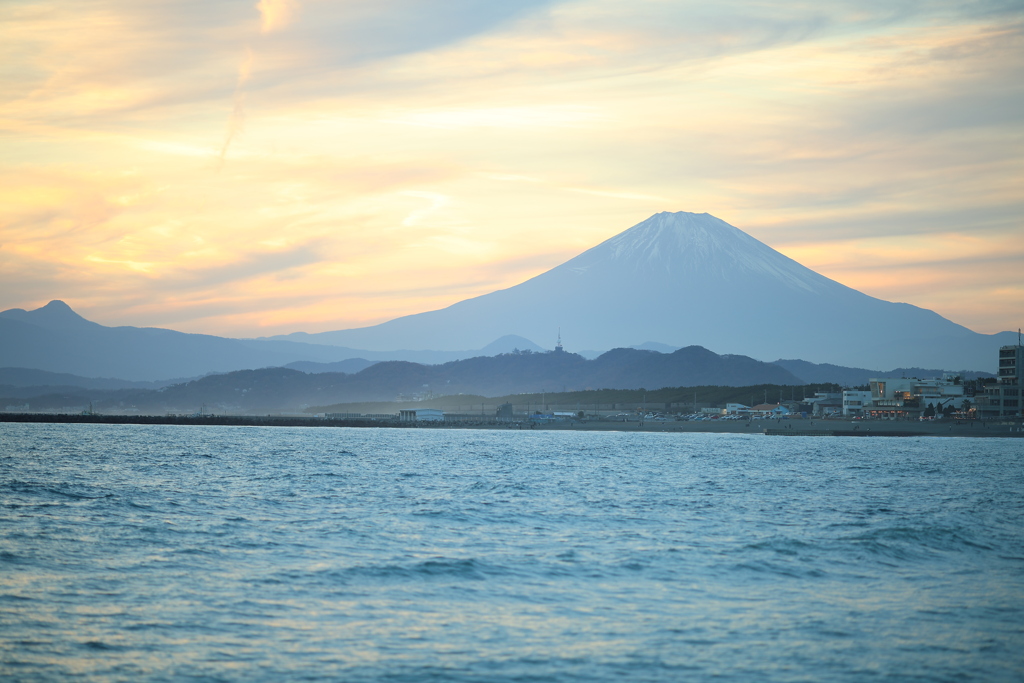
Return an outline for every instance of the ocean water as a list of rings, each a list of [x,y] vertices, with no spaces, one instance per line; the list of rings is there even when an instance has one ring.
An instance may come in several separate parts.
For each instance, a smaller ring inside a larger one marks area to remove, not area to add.
[[[788,438],[755,435],[0,424],[0,676],[3,680],[674,681],[1024,681],[1024,443],[1002,439]]]

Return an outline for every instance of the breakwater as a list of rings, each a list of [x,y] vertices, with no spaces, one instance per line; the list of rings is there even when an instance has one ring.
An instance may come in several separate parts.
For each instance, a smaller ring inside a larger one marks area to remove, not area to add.
[[[397,420],[383,422],[378,420],[354,418],[338,419],[327,419],[310,416],[268,416],[198,415],[117,415],[93,414],[0,414],[0,422],[75,424],[173,425],[216,426],[276,426],[299,427],[401,427],[416,426],[411,423],[402,423]]]
[[[0,422],[82,424],[320,427],[451,429],[487,429],[528,431],[599,431],[760,434],[784,436],[989,437],[1024,438],[1024,424],[1011,421],[956,420],[920,422],[879,420],[857,421],[834,419],[751,420],[659,421],[638,421],[616,422],[604,420],[573,420],[542,422],[498,420],[492,417],[474,416],[472,422],[461,415],[457,421],[431,422],[401,421],[397,418],[366,417],[327,418],[314,416],[248,415],[121,415],[87,414],[0,413]]]

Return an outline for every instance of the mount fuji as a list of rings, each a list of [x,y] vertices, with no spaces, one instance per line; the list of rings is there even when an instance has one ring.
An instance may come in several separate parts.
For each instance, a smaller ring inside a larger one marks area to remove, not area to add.
[[[441,350],[481,347],[499,336],[518,335],[533,340],[553,340],[560,329],[568,349],[612,349],[651,341],[678,347],[697,345],[725,354],[741,354],[764,360],[791,358],[863,367],[919,366],[984,369],[994,365],[998,347],[1016,340],[1012,334],[982,335],[924,308],[874,298],[812,271],[716,217],[706,214],[664,212],[653,216],[559,266],[518,285],[463,301],[439,310],[401,317],[375,326],[314,334],[298,333],[277,338],[382,351],[415,348]]]

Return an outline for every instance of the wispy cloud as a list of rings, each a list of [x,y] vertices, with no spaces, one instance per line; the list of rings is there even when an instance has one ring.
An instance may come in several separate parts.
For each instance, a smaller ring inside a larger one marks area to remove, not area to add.
[[[218,167],[222,166],[229,147],[235,136],[241,133],[244,128],[245,113],[244,108],[244,100],[245,96],[244,87],[251,74],[253,58],[252,50],[247,48],[240,64],[237,80],[233,97],[233,105],[231,114],[229,118],[226,135],[218,156],[219,163]]]
[[[266,34],[284,27],[289,23],[298,7],[298,2],[294,0],[259,0],[256,6],[261,16],[261,32]]]

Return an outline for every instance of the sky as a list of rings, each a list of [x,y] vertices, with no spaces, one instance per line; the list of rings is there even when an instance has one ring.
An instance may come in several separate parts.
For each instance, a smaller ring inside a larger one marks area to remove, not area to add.
[[[101,324],[149,326],[238,337],[348,329],[440,307],[526,281],[660,211],[709,212],[820,273],[873,296],[922,306],[982,333],[1016,330],[1024,320],[1024,1],[856,1],[494,0],[6,0],[0,4],[0,308],[36,308],[56,298]]]

